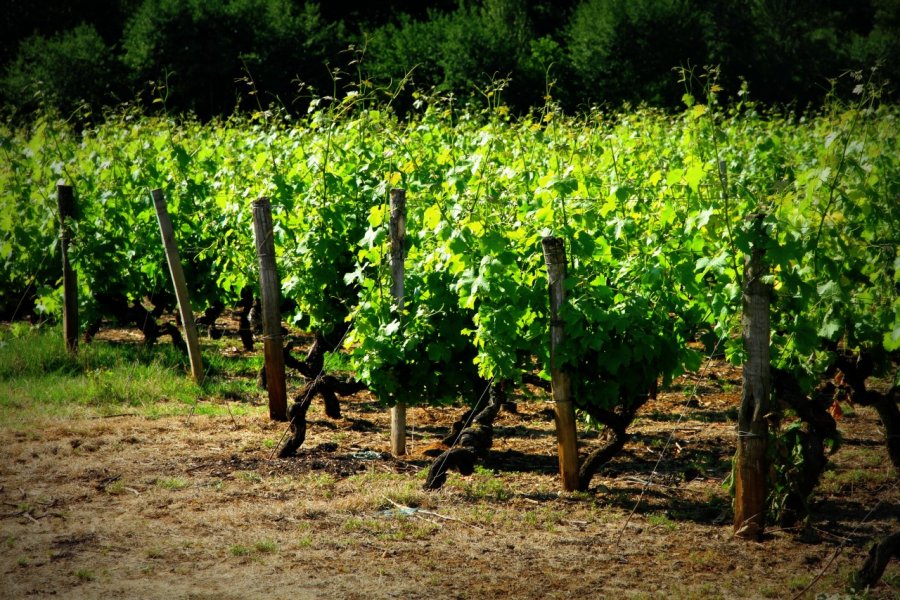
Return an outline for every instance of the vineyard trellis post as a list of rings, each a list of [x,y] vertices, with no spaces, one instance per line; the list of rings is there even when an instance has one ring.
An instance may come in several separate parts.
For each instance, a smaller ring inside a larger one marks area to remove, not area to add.
[[[402,323],[405,291],[404,287],[406,210],[406,200],[405,189],[391,189],[390,194],[390,243],[391,293],[396,303],[397,309],[396,319]],[[406,454],[406,403],[398,401],[391,409],[391,450],[393,455],[400,456]]]
[[[266,197],[262,197],[252,202],[252,211],[255,242],[259,264],[260,299],[262,312],[266,385],[268,394],[270,419],[278,421],[287,421],[287,400],[283,342],[281,330],[280,295],[280,281],[278,277],[275,259],[274,235],[270,200]]]
[[[771,390],[770,357],[770,290],[766,279],[768,268],[765,259],[766,234],[764,228],[764,214],[754,215],[752,246],[750,254],[745,257],[742,309],[742,335],[747,356],[742,375],[742,399],[738,417],[737,434],[737,448],[734,466],[735,497],[734,502],[734,532],[737,537],[758,540],[764,531],[767,490],[766,479],[768,471],[767,459],[768,427],[766,418]]]
[[[565,303],[566,257],[564,239],[555,237],[545,237],[542,241],[543,252],[548,274],[550,306],[550,346],[551,388],[554,401],[560,471],[563,488],[567,491],[574,491],[578,489],[579,480],[576,426],[574,408],[571,396],[571,386],[568,373],[560,367],[560,356],[565,334],[563,322],[559,315],[561,308]]]
[[[192,378],[197,382],[202,382],[203,376],[203,369],[197,329],[190,301],[180,256],[174,236],[173,228],[162,189],[153,189],[151,193],[156,213],[169,270],[172,280],[188,350],[188,354],[191,367]]]
[[[71,240],[71,221],[75,219],[74,192],[71,186],[63,184],[57,184],[58,206],[60,221],[60,243],[62,259],[63,293],[63,334],[68,352],[73,353],[77,352],[79,323],[78,306],[77,275],[70,262],[69,255],[69,248]]]

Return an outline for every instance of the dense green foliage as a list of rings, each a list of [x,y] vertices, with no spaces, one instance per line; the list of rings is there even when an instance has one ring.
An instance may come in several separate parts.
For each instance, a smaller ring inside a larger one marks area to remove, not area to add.
[[[544,0],[419,1],[397,0],[372,7],[359,2],[317,2],[309,0],[233,0],[212,3],[195,0],[95,0],[77,5],[53,0],[36,4],[14,0],[0,34],[0,101],[19,112],[29,112],[43,103],[68,112],[84,101],[91,107],[136,100],[145,106],[163,103],[168,110],[194,111],[203,118],[272,105],[302,114],[309,96],[341,96],[362,82],[392,97],[395,108],[408,109],[413,101],[409,89],[434,90],[477,100],[493,91],[502,80],[504,102],[518,112],[542,105],[548,92],[567,110],[629,102],[676,108],[680,103],[673,68],[716,64],[726,89],[737,90],[744,78],[757,99],[769,103],[820,104],[830,87],[828,81],[847,71],[879,66],[885,80],[900,81],[900,4],[893,0],[841,0],[785,2],[766,0],[594,0],[551,2]],[[404,93],[400,83],[412,81]]]
[[[60,120],[44,116],[28,126],[2,128],[2,281],[4,313],[10,314],[30,281],[39,284],[37,310],[51,316],[59,311],[54,182],[64,178],[75,186],[79,212],[73,252],[85,313],[102,309],[101,295],[119,293],[133,300],[164,295],[168,280],[148,191],[161,186],[168,199],[197,310],[217,300],[235,303],[242,287],[255,281],[249,203],[261,195],[271,196],[284,296],[296,301],[295,325],[325,333],[349,321],[347,345],[354,370],[384,401],[433,402],[469,395],[481,379],[519,382],[524,374],[546,369],[548,311],[541,239],[551,234],[565,238],[569,255],[568,301],[562,315],[569,329],[565,362],[574,373],[579,405],[609,408],[628,403],[653,385],[697,364],[698,354],[687,343],[696,339],[720,340],[732,361],[743,361],[737,330],[743,258],[754,244],[766,243],[775,292],[773,362],[812,382],[831,362],[836,343],[885,355],[900,348],[900,301],[897,294],[900,173],[896,108],[877,105],[876,91],[859,81],[858,102],[801,118],[761,113],[752,103],[721,109],[718,84],[709,82],[705,97],[684,96],[688,108],[674,118],[653,110],[568,117],[552,105],[515,121],[504,104],[478,114],[434,98],[403,120],[353,94],[298,121],[285,115],[264,113],[203,123],[194,118],[145,117],[125,112],[78,132]],[[387,195],[391,187],[405,187],[409,197],[406,299],[398,308],[388,291]],[[764,242],[748,216],[763,212]]]

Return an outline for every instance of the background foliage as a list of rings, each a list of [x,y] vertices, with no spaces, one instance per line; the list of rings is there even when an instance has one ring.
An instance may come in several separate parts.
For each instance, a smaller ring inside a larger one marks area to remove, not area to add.
[[[900,3],[895,0],[633,0],[594,0],[555,2],[536,0],[429,1],[393,0],[372,9],[360,2],[320,2],[293,0],[230,0],[213,4],[196,0],[93,0],[81,3],[11,0],[6,21],[0,25],[0,96],[7,107],[28,112],[43,102],[69,112],[83,102],[94,108],[136,99],[147,106],[163,101],[168,110],[195,111],[202,119],[274,103],[298,113],[306,110],[305,96],[341,96],[350,82],[390,90],[397,107],[406,110],[413,101],[410,91],[398,94],[399,83],[411,72],[409,90],[434,88],[439,92],[480,99],[505,79],[504,101],[516,111],[543,104],[547,89],[562,106],[573,111],[599,103],[616,106],[629,101],[676,108],[679,99],[673,67],[719,64],[724,88],[737,91],[743,78],[756,99],[770,103],[819,104],[830,89],[828,81],[846,71],[881,65],[883,77],[897,82],[900,66]]]

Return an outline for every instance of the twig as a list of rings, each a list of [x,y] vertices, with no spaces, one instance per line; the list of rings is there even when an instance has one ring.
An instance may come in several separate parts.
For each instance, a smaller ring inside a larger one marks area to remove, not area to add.
[[[385,496],[384,499],[386,500],[398,509],[414,510],[416,514],[420,513],[446,520],[457,522],[482,531],[486,531],[485,529],[457,518],[444,515],[431,511],[405,506],[396,502]]]
[[[427,518],[419,514],[420,511],[418,511],[413,515],[422,520],[433,524],[440,528],[444,527],[443,526],[440,522],[430,519]]]
[[[94,416],[89,418],[89,420],[104,419],[126,417],[132,417],[141,416],[137,413],[121,413],[117,414],[105,415]]]

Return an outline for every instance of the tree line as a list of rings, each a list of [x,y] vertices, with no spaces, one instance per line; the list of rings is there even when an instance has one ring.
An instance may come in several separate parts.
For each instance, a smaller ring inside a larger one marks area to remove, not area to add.
[[[888,81],[900,78],[900,0],[440,0],[390,0],[371,8],[359,1],[247,0],[86,0],[82,2],[9,0],[8,17],[0,27],[0,101],[13,114],[26,115],[40,106],[52,106],[64,112],[128,103],[174,111],[192,111],[204,118],[278,105],[291,112],[306,112],[311,98],[338,97],[352,90],[369,92],[403,110],[414,102],[414,91],[504,103],[517,112],[544,104],[549,97],[569,111],[596,105],[646,104],[665,107],[679,106],[684,90],[674,69],[716,65],[726,94],[749,93],[758,101],[804,108],[822,101],[843,72],[876,68],[876,76]]]

